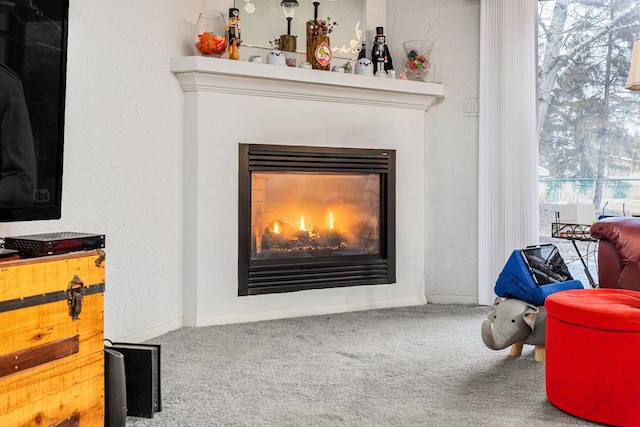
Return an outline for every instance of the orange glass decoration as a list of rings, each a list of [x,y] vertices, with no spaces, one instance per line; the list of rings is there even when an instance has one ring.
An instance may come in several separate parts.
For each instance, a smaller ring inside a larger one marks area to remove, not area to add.
[[[204,56],[221,57],[226,51],[228,44],[228,38],[226,34],[226,25],[224,17],[221,13],[215,12],[204,12],[199,15],[196,25],[196,32],[195,45],[197,53]]]

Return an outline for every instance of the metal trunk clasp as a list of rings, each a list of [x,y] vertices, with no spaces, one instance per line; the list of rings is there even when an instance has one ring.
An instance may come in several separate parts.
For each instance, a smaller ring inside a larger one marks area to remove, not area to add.
[[[85,289],[83,281],[76,275],[71,281],[68,286],[67,293],[67,300],[69,307],[69,314],[74,322],[77,320],[82,309],[82,305]]]

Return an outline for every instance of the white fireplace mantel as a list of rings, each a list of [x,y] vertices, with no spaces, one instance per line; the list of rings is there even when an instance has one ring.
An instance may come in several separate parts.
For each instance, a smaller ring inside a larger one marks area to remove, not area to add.
[[[426,127],[428,110],[444,96],[444,84],[407,81],[200,57],[181,57],[171,59],[171,71],[175,74],[184,93],[183,177],[184,181],[183,214],[183,291],[184,325],[200,326],[369,309],[424,304],[427,300],[425,279],[427,253],[426,204],[428,173],[426,165],[428,146]],[[239,147],[240,143],[396,150],[396,283],[381,284],[246,296],[238,296],[238,238]]]
[[[258,96],[378,106],[422,110],[426,111],[439,99],[444,97],[444,85],[439,83],[419,82],[396,79],[391,79],[289,67],[282,67],[260,63],[253,63],[197,56],[172,58],[171,63],[171,71],[176,74],[184,92],[197,91],[208,91]]]

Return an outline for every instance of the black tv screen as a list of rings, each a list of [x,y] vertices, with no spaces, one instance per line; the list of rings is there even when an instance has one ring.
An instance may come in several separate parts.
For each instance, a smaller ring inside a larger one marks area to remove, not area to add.
[[[61,215],[66,68],[68,9],[68,0],[0,0],[0,221],[12,221],[58,219]]]

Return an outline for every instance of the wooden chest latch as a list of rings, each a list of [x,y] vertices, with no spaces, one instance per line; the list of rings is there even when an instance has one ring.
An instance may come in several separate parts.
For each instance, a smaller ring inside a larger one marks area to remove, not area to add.
[[[83,300],[85,292],[85,287],[83,282],[76,274],[71,281],[68,286],[67,293],[67,300],[69,307],[69,314],[74,322],[76,321],[81,313]]]

